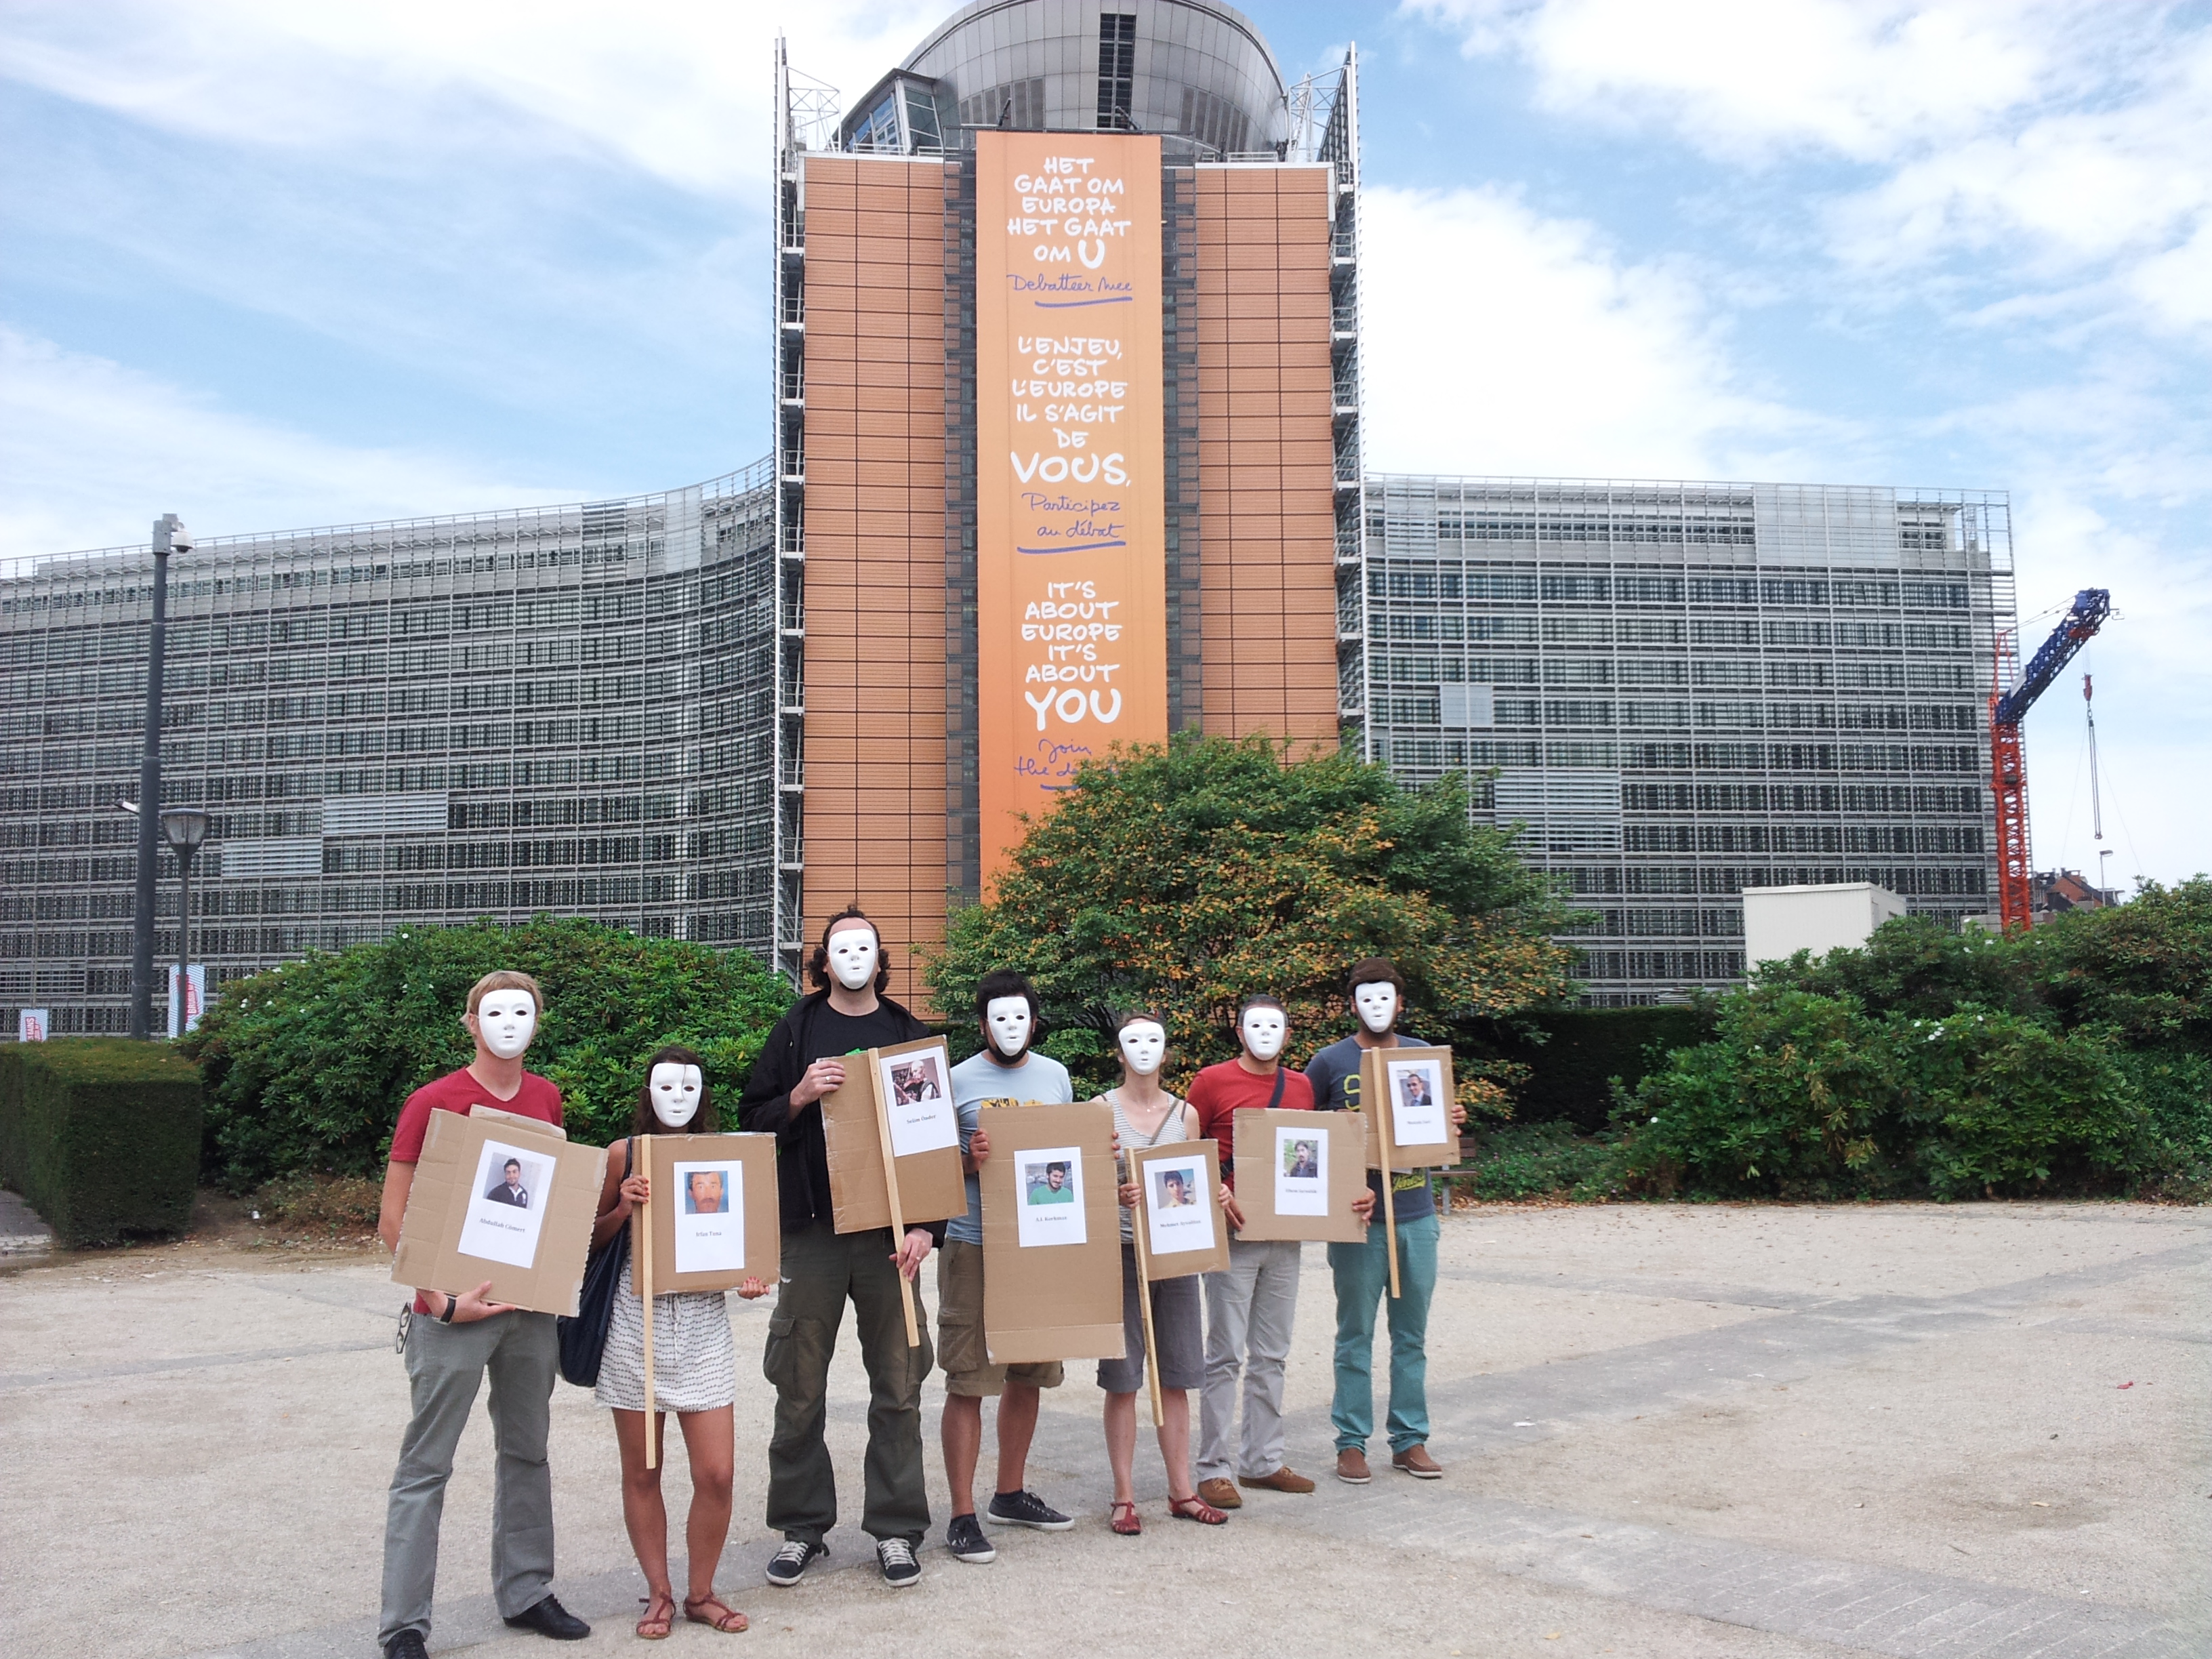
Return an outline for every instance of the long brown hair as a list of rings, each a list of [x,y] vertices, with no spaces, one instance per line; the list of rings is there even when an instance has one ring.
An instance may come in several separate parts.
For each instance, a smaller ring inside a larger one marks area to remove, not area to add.
[[[696,1052],[682,1045],[672,1044],[660,1047],[644,1063],[645,1081],[640,1088],[631,1132],[635,1135],[672,1133],[712,1133],[719,1132],[712,1089],[703,1061]],[[665,1129],[652,1109],[650,1077],[654,1066],[665,1063],[700,1067],[702,1079],[699,1108],[688,1126],[678,1133]]]

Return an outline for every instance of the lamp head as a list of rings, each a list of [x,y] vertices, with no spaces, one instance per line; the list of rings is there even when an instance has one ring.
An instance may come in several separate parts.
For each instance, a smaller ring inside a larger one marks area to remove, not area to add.
[[[164,836],[172,848],[186,855],[197,851],[205,840],[210,826],[210,814],[200,809],[179,808],[165,810],[161,814],[160,820]]]

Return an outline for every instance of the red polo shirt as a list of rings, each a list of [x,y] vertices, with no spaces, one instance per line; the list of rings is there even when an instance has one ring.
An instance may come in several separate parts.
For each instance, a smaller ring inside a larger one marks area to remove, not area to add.
[[[557,1087],[544,1077],[525,1072],[518,1094],[511,1100],[500,1100],[465,1067],[424,1085],[408,1097],[398,1117],[390,1149],[390,1162],[413,1164],[419,1162],[426,1139],[432,1110],[446,1110],[466,1115],[473,1106],[480,1103],[559,1127],[563,1123],[562,1102]],[[428,1314],[428,1300],[419,1293],[414,1307],[417,1313]],[[440,1289],[458,1291],[473,1287],[456,1285]]]
[[[1199,1115],[1199,1136],[1217,1141],[1225,1182],[1234,1191],[1232,1114],[1238,1109],[1267,1109],[1275,1093],[1276,1075],[1255,1075],[1234,1060],[1203,1068],[1194,1079],[1187,1099]],[[1273,1102],[1278,1109],[1313,1110],[1316,1103],[1310,1084],[1304,1073],[1281,1065],[1283,1088],[1280,1100]]]

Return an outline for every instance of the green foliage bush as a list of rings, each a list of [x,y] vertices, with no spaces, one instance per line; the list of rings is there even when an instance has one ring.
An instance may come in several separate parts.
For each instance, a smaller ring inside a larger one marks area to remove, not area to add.
[[[1449,1033],[1459,1054],[1492,1057],[1498,1065],[1518,1068],[1511,1092],[1512,1119],[1518,1123],[1568,1123],[1586,1135],[1603,1132],[1611,1113],[1613,1080],[1632,1088],[1672,1050],[1703,1042],[1713,1031],[1714,1009],[1709,1000],[1682,1006],[1617,1008],[1544,1007],[1522,1013],[1511,1021],[1464,1022]]]
[[[0,1179],[21,1194],[66,1244],[105,1243],[133,1234],[181,1231],[189,1225],[202,1146],[202,1092],[199,1072],[169,1045],[112,1038],[64,1038],[46,1042],[0,1045]]]
[[[538,918],[526,925],[404,929],[387,940],[307,958],[228,986],[186,1044],[201,1060],[208,1093],[207,1170],[228,1188],[243,1192],[280,1176],[305,1172],[367,1176],[380,1169],[400,1104],[416,1086],[469,1062],[473,1048],[460,1020],[469,988],[485,973],[506,968],[535,975],[547,1002],[527,1064],[562,1088],[571,1138],[599,1145],[624,1132],[642,1082],[641,1060],[662,1042],[684,1042],[702,1053],[713,1085],[728,1097],[741,1087],[767,1031],[791,1000],[787,986],[742,953],[645,938],[586,920]]]
[[[1484,1200],[1575,1195],[1603,1179],[1613,1164],[1611,1148],[1602,1141],[1577,1135],[1565,1121],[1504,1125],[1480,1131],[1468,1139],[1462,1167],[1474,1170],[1473,1177],[1454,1180],[1451,1189]]]
[[[937,1005],[963,1028],[981,975],[1000,966],[1026,972],[1058,1031],[1042,1045],[1090,1085],[1111,1080],[1110,1018],[1116,1011],[1152,1006],[1167,1019],[1178,1076],[1234,1053],[1230,1019],[1242,998],[1262,991],[1282,998],[1291,1010],[1294,1054],[1350,1032],[1343,974],[1363,956],[1389,956],[1408,979],[1409,1026],[1425,1034],[1453,1018],[1504,1015],[1564,994],[1571,953],[1549,940],[1564,919],[1546,884],[1522,866],[1503,833],[1471,823],[1464,781],[1453,775],[1418,792],[1401,787],[1384,768],[1337,751],[1293,762],[1266,739],[1183,737],[1085,764],[1052,814],[1031,824],[989,902],[952,916],[945,948],[925,965]]]

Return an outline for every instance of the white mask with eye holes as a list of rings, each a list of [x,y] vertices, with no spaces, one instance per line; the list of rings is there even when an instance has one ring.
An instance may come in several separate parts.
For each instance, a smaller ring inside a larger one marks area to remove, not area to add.
[[[858,992],[870,986],[877,975],[879,957],[879,946],[874,929],[864,926],[837,931],[830,935],[826,947],[830,973],[838,984],[848,991]]]
[[[1152,1076],[1162,1065],[1167,1044],[1166,1031],[1158,1022],[1140,1019],[1122,1027],[1117,1040],[1121,1058],[1131,1073],[1139,1076]]]
[[[1353,1002],[1363,1024],[1370,1034],[1379,1037],[1393,1030],[1398,1013],[1399,1000],[1397,987],[1385,981],[1359,984],[1353,988]]]
[[[1034,1024],[1028,999],[1022,996],[993,998],[987,1005],[984,1022],[989,1042],[997,1056],[1010,1063],[1021,1060],[1027,1052]]]
[[[486,1049],[500,1060],[515,1060],[525,1054],[534,1036],[538,1018],[536,1000],[528,991],[517,988],[493,990],[480,998],[476,1014],[477,1030]]]
[[[666,1128],[680,1131],[691,1122],[698,1110],[703,1094],[703,1079],[700,1066],[672,1061],[659,1061],[652,1066],[648,1080],[648,1096],[655,1118]]]
[[[1238,1029],[1246,1048],[1254,1058],[1263,1062],[1273,1060],[1280,1054],[1287,1036],[1287,1019],[1283,1009],[1261,1005],[1247,1010],[1240,1018]]]

